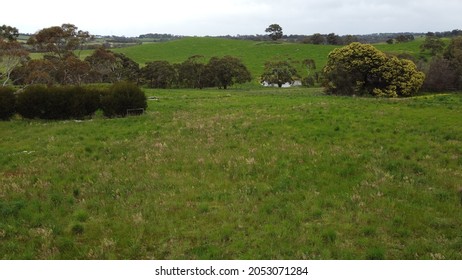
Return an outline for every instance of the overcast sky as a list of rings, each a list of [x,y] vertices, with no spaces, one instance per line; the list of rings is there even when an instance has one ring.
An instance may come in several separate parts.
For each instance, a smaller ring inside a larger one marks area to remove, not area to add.
[[[462,0],[289,0],[122,0],[101,1],[96,0],[62,1],[44,0],[14,0],[1,3],[0,25],[6,24],[18,28],[21,33],[33,33],[43,28],[68,23],[72,23],[81,29],[96,35],[115,35],[136,36],[147,33],[167,33],[179,35],[210,35],[265,34],[264,29],[274,22],[281,25],[285,34],[335,33],[340,35],[351,34],[365,34],[387,32],[410,32],[449,31],[455,29],[462,29]]]

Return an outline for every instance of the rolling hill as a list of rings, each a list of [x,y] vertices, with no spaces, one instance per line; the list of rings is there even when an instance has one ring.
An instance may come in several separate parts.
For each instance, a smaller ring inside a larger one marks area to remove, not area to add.
[[[207,60],[214,56],[221,56],[230,55],[240,58],[247,66],[255,78],[261,75],[265,62],[272,60],[289,60],[299,67],[300,75],[304,74],[304,70],[300,62],[306,59],[314,59],[318,70],[322,68],[326,63],[328,54],[334,49],[340,47],[329,45],[313,45],[309,44],[261,42],[241,40],[223,39],[204,37],[192,37],[173,41],[158,43],[146,43],[141,45],[118,49],[114,51],[123,53],[129,57],[142,65],[150,61],[161,60],[165,60],[174,63],[179,63],[194,55],[202,55]],[[396,54],[405,52],[414,55],[418,55],[421,41],[417,40],[412,42],[392,45],[384,44],[375,44],[377,48],[383,51]]]

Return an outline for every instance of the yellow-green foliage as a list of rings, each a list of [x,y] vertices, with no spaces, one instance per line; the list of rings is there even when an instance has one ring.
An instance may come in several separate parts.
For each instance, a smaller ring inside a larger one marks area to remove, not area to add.
[[[345,47],[338,48],[331,52],[328,57],[328,62],[325,71],[329,71],[336,67],[340,64],[345,70],[359,72],[363,73],[374,72],[374,70],[380,67],[387,60],[386,55],[378,50],[373,46],[369,44],[353,43]]]
[[[332,51],[329,55],[327,64],[324,70],[326,81],[325,86],[328,93],[336,94],[357,95],[371,94],[377,96],[387,96],[391,97],[404,96],[409,96],[416,93],[422,85],[424,80],[424,74],[418,71],[415,65],[412,61],[393,57],[390,58],[370,44],[353,43],[349,45]]]
[[[425,79],[424,73],[418,71],[415,64],[409,60],[393,57],[388,59],[386,63],[378,69],[383,79],[385,79],[387,85],[384,89],[376,88],[373,93],[380,96],[383,95],[391,97],[404,96],[410,96],[417,92],[421,87]]]

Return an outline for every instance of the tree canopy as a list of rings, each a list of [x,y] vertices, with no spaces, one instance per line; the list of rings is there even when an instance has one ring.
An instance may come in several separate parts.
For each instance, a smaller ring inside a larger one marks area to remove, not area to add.
[[[289,62],[285,61],[278,61],[274,62],[270,61],[265,63],[265,67],[264,72],[261,77],[261,82],[266,82],[270,84],[276,84],[280,87],[287,83],[293,83],[295,78],[298,77],[297,71]]]
[[[1,25],[3,26],[0,26],[0,41],[6,40],[9,41],[16,41],[19,35],[19,32],[17,28],[5,25]]]
[[[251,75],[247,67],[243,64],[241,60],[235,57],[229,56],[222,57],[212,57],[209,62],[207,66],[212,80],[214,85],[224,89],[236,83],[243,83],[251,81]]]
[[[282,27],[278,24],[271,24],[265,31],[266,33],[270,33],[269,35],[272,40],[277,41],[277,40],[282,38],[283,34],[283,32]]]
[[[442,39],[432,34],[427,34],[425,40],[420,47],[422,52],[424,52],[428,50],[433,56],[436,55],[440,54],[444,51],[445,47],[445,44]]]
[[[81,45],[91,37],[89,32],[80,30],[75,25],[71,24],[63,24],[60,26],[54,26],[47,28],[42,29],[28,39],[28,44],[33,46],[38,50],[44,52],[48,52],[53,55],[63,59],[67,56],[72,54],[73,51],[78,49]]]
[[[17,40],[19,34],[18,29],[10,26],[2,25],[4,26],[0,26],[0,80],[3,80],[2,86],[6,86],[9,81],[10,81],[12,72],[23,62],[27,60],[29,54]]]
[[[423,83],[425,77],[424,73],[417,71],[417,67],[412,61],[393,57],[389,58],[385,54],[369,44],[353,43],[349,45],[335,50],[329,54],[327,64],[324,69],[325,78],[326,76],[325,87],[327,92],[332,94],[353,95],[368,95],[393,97],[402,96],[409,96],[414,94],[419,90]]]

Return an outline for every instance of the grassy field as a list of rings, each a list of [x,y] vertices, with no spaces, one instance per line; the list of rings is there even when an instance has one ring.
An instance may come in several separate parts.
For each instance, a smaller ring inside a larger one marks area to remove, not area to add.
[[[166,60],[172,63],[179,63],[194,55],[203,55],[206,61],[214,56],[220,56],[230,55],[240,58],[249,69],[256,81],[263,71],[265,62],[273,60],[290,60],[299,67],[300,74],[304,74],[304,70],[300,62],[306,59],[314,59],[320,70],[326,63],[329,52],[336,48],[333,46],[327,46],[286,43],[260,42],[251,41],[197,37],[198,38],[188,38],[160,43],[149,43],[137,46],[115,50],[125,54],[142,65],[149,61],[162,60]]]
[[[241,40],[222,39],[201,37],[194,37],[160,43],[147,43],[139,46],[117,49],[115,51],[123,53],[132,59],[138,62],[142,66],[147,62],[158,60],[166,60],[172,63],[180,63],[184,61],[188,58],[195,55],[203,55],[206,61],[214,56],[220,56],[230,55],[240,58],[248,68],[252,74],[254,82],[259,82],[259,78],[263,72],[265,62],[279,60],[289,60],[296,66],[301,76],[307,76],[306,70],[301,62],[306,59],[312,59],[316,61],[317,71],[321,71],[326,64],[329,52],[340,46],[324,45],[316,45],[295,43],[273,42],[261,42]],[[423,40],[419,39],[411,42],[391,45],[387,44],[375,44],[378,49],[391,54],[397,55],[402,53],[406,53],[417,57],[420,52],[420,46]]]
[[[462,259],[462,205],[459,191],[462,187],[462,94],[428,95],[405,99],[348,98],[323,95],[320,89],[236,89],[226,90],[146,90],[147,94],[159,98],[150,102],[146,115],[121,119],[105,119],[100,116],[84,121],[60,121],[16,120],[0,123],[0,259]]]

